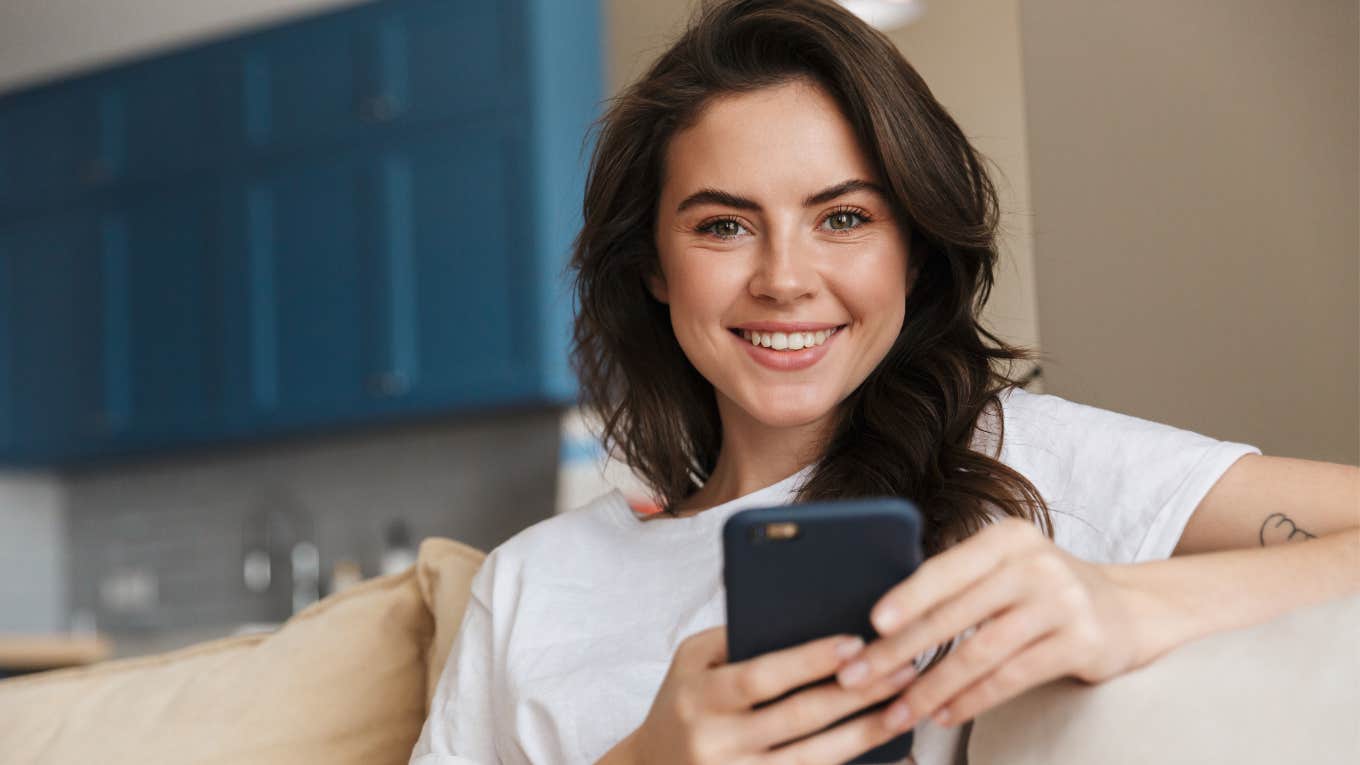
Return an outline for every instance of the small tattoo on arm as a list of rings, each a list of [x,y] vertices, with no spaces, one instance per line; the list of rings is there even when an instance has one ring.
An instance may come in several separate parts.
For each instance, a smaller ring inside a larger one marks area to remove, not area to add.
[[[1263,547],[1273,543],[1283,543],[1291,541],[1297,538],[1313,539],[1317,536],[1297,527],[1293,521],[1286,515],[1282,513],[1273,513],[1266,518],[1260,531],[1260,542]]]

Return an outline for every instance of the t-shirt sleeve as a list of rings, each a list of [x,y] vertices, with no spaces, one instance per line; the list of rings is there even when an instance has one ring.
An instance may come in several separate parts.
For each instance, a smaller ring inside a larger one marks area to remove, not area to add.
[[[1253,445],[1215,439],[1189,430],[1069,401],[1052,395],[1015,390],[1007,404],[1002,459],[1032,480],[1049,506],[1057,544],[1084,559],[1108,563],[1135,563],[1169,558],[1200,501],[1229,467],[1244,455],[1262,453]]]
[[[495,704],[501,690],[498,685],[501,672],[496,663],[497,653],[494,647],[494,625],[490,608],[494,563],[489,556],[474,576],[468,603],[432,700],[430,711],[410,759],[410,765],[498,765],[501,761],[496,752]]]

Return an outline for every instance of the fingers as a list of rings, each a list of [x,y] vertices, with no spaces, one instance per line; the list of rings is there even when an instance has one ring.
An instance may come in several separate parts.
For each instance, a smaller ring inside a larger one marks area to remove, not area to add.
[[[907,725],[933,715],[959,694],[985,678],[998,676],[1007,683],[1029,676],[1030,668],[1022,665],[1018,668],[1010,666],[1022,657],[1026,648],[1050,633],[1054,625],[1037,608],[1017,608],[1009,610],[985,624],[973,635],[960,643],[957,649],[913,684],[901,697],[912,716]],[[982,695],[997,689],[989,686]],[[1024,677],[1013,677],[1016,672],[1024,673]],[[957,723],[959,719],[950,719],[949,723]]]
[[[714,686],[711,693],[705,695],[720,702],[722,711],[744,711],[761,702],[776,698],[793,689],[832,675],[843,661],[863,648],[863,641],[856,636],[835,635],[766,654],[719,668],[713,672],[710,679]]]
[[[1045,537],[1027,522],[1011,518],[1006,518],[985,528],[969,539],[927,560],[910,576],[887,592],[876,605],[871,614],[871,622],[882,636],[918,618],[936,605],[964,589]]]
[[[1005,569],[974,584],[961,595],[910,621],[897,631],[874,642],[838,672],[838,681],[843,687],[851,688],[861,683],[870,682],[912,661],[925,650],[949,640],[1000,611],[1013,607],[1021,601],[1028,589],[1021,565],[1008,565]]]
[[[983,678],[964,689],[932,714],[944,713],[947,717],[938,723],[942,725],[954,725],[963,723],[984,711],[999,705],[1030,689],[1064,676],[1067,648],[1060,640],[1042,639],[1006,661]]]
[[[725,664],[727,659],[726,625],[720,625],[688,635],[676,648],[676,657],[687,667],[713,668]]]
[[[883,721],[883,716],[880,712],[862,714],[831,729],[770,751],[762,762],[771,765],[799,765],[816,762],[846,762],[900,735],[902,731],[890,729]]]
[[[750,748],[766,748],[794,740],[817,732],[857,711],[890,697],[901,690],[915,675],[915,667],[907,667],[894,674],[868,685],[852,690],[845,690],[830,681],[804,690],[752,713],[742,723],[741,736]]]

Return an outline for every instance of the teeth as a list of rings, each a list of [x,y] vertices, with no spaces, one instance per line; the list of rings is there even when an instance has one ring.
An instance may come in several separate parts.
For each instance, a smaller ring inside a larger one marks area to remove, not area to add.
[[[818,346],[826,342],[829,337],[837,332],[839,328],[834,328],[813,332],[797,332],[793,333],[773,332],[758,332],[747,330],[741,330],[741,336],[753,345],[780,350],[798,350]]]

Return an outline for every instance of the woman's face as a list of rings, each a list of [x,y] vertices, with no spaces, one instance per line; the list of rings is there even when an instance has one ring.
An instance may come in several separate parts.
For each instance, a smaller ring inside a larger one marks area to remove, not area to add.
[[[695,125],[675,135],[667,148],[664,183],[658,203],[656,239],[662,273],[647,282],[652,295],[669,306],[673,330],[688,359],[715,388],[726,427],[730,416],[744,415],[773,428],[820,422],[867,377],[885,356],[902,327],[909,285],[907,239],[893,215],[880,181],[834,101],[818,87],[796,82],[714,100]]]

